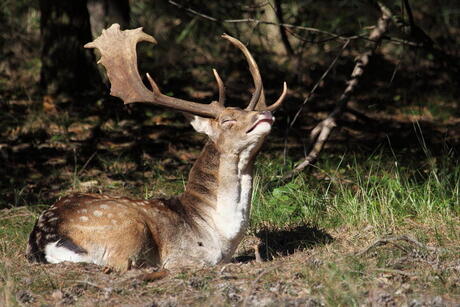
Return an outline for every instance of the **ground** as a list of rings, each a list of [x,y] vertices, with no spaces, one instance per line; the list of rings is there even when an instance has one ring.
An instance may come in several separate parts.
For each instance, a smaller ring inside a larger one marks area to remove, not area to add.
[[[373,227],[368,226],[358,230],[343,227],[327,232],[305,227],[258,233],[258,237],[250,234],[244,240],[232,263],[204,268],[186,268],[170,271],[165,277],[158,279],[148,274],[151,270],[132,270],[126,273],[112,272],[92,264],[28,264],[24,256],[26,233],[10,230],[22,228],[24,223],[31,225],[36,216],[26,208],[2,210],[0,230],[4,231],[8,224],[10,231],[1,239],[3,292],[0,298],[5,302],[36,306],[46,305],[107,306],[127,305],[134,306],[320,306],[354,305],[375,306],[455,306],[459,305],[460,263],[458,257],[458,238],[440,243],[434,236],[422,243],[411,237],[402,234],[413,233],[413,228],[422,226],[409,223],[391,234],[378,238]],[[255,261],[254,248],[258,243],[263,262]],[[442,225],[436,229],[423,229],[427,234],[446,231]],[[384,237],[390,242],[383,242]]]

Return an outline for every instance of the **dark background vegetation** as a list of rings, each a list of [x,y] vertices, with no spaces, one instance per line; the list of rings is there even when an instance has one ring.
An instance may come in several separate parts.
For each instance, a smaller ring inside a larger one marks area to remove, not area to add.
[[[71,189],[108,190],[116,192],[121,186],[142,195],[146,179],[160,172],[176,180],[183,180],[200,147],[201,138],[195,135],[178,114],[150,106],[136,105],[125,107],[118,99],[108,96],[108,85],[102,69],[95,64],[97,56],[81,46],[100,34],[102,29],[117,21],[124,28],[142,27],[159,41],[157,46],[142,44],[138,47],[140,71],[152,73],[164,92],[175,96],[207,102],[216,98],[216,88],[210,69],[217,68],[225,81],[230,104],[243,105],[249,98],[252,85],[247,66],[240,53],[219,37],[225,31],[246,43],[259,63],[269,102],[277,98],[284,80],[289,84],[289,95],[283,108],[276,114],[277,122],[267,158],[283,160],[282,175],[308,152],[308,132],[331,111],[344,88],[354,65],[353,58],[363,52],[369,28],[375,25],[380,13],[372,1],[297,1],[279,0],[271,2],[260,0],[232,2],[170,1],[19,1],[5,0],[0,7],[0,188],[2,195],[0,207],[47,203]],[[460,6],[456,0],[411,1],[413,20],[408,17],[403,1],[384,1],[401,24],[394,23],[365,71],[365,75],[320,158],[358,154],[368,156],[378,151],[399,157],[401,163],[418,170],[440,155],[456,165],[459,147],[459,68]],[[308,103],[302,104],[317,81],[340,51],[345,40],[323,33],[297,28],[301,26],[315,28],[351,39],[349,45]],[[105,178],[104,184],[92,184],[93,178]],[[302,108],[300,118],[291,126],[293,117]],[[296,27],[279,27],[276,23],[285,23]]]

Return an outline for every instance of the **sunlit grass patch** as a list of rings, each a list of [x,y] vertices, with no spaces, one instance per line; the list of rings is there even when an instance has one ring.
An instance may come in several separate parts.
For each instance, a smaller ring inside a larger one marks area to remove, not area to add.
[[[355,156],[319,162],[311,173],[302,174],[287,184],[270,189],[266,183],[275,178],[276,174],[271,168],[277,168],[273,163],[265,164],[265,160],[258,163],[259,168],[256,181],[252,216],[253,226],[257,228],[264,224],[271,223],[280,226],[296,224],[302,222],[328,228],[344,225],[368,225],[377,226],[383,232],[394,230],[399,225],[403,224],[409,219],[432,225],[443,223],[447,225],[457,223],[460,212],[460,165],[449,156],[439,157],[435,161],[431,156],[406,166],[391,158],[383,160],[381,154],[365,158]]]

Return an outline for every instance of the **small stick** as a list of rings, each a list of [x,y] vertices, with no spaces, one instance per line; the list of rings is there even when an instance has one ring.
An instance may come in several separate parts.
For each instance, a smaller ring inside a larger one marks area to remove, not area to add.
[[[287,140],[290,129],[291,129],[301,113],[304,107],[310,100],[314,95],[319,86],[323,80],[324,80],[335,65],[340,57],[341,57],[344,51],[348,46],[351,40],[347,40],[343,45],[340,51],[336,56],[324,73],[321,76],[315,84],[302,103],[300,107],[294,116],[294,117],[290,123],[286,130],[285,140],[284,153],[284,160],[286,160],[287,152]]]
[[[411,243],[422,249],[433,251],[437,251],[441,250],[439,248],[427,246],[427,245],[420,242],[414,238],[410,236],[406,235],[403,235],[399,236],[394,236],[386,238],[381,238],[377,240],[364,250],[356,254],[357,256],[361,256],[369,252],[373,248],[391,243],[403,250],[405,250],[394,242],[397,241],[405,241],[409,243]]]
[[[263,262],[259,249],[259,244],[255,244],[253,247],[255,255],[255,260],[257,263],[261,263]]]
[[[302,26],[298,26],[290,24],[273,22],[255,19],[253,18],[231,19],[220,19],[210,16],[187,7],[172,0],[167,1],[172,5],[184,10],[189,13],[200,17],[209,21],[215,22],[226,23],[250,23],[263,24],[277,26],[283,28],[289,28],[311,32],[323,34],[330,36],[333,38],[344,40],[346,41],[350,39],[350,37],[337,34],[315,28]]]

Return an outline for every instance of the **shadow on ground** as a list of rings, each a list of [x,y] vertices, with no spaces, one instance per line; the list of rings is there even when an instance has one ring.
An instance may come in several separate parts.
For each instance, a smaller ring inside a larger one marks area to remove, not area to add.
[[[334,241],[332,236],[326,232],[318,228],[306,225],[302,225],[289,229],[272,230],[266,229],[258,231],[255,235],[257,238],[252,247],[257,246],[261,257],[263,261],[271,261],[275,257],[288,255],[300,250],[309,249],[317,245],[328,244]],[[239,256],[235,258],[235,262],[246,262],[255,260],[254,248],[250,247]]]

